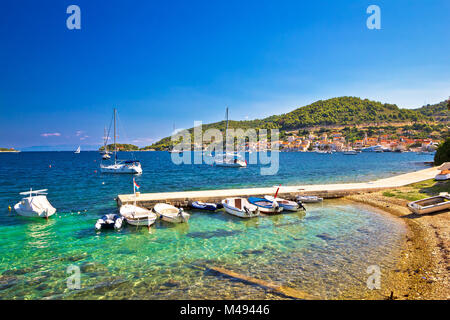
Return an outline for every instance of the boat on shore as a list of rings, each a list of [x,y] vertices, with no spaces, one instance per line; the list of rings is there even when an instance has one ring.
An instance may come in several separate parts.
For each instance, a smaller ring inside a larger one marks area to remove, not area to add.
[[[95,225],[95,229],[98,231],[102,229],[112,229],[119,230],[122,226],[124,218],[116,214],[107,214],[98,219]]]
[[[47,189],[35,190],[30,189],[30,191],[22,192],[21,191],[20,195],[27,195],[21,201],[14,205],[14,208],[17,214],[27,217],[34,217],[47,218],[51,216],[56,213],[56,209],[51,205],[46,196]]]
[[[159,203],[155,205],[153,209],[156,214],[158,218],[164,221],[172,223],[187,223],[190,217],[191,216],[182,209],[183,208],[178,208],[174,206],[164,203]]]
[[[450,210],[450,197],[447,192],[447,194],[431,197],[416,201],[408,203],[408,207],[411,212],[418,214],[427,214],[441,211],[446,210]]]
[[[264,198],[254,197],[249,197],[248,200],[249,203],[254,205],[258,207],[260,212],[267,214],[275,214],[279,213],[283,211],[283,207],[282,207],[275,201],[270,201]]]
[[[450,178],[450,170],[443,170],[437,175],[436,175],[434,179],[438,181],[442,181],[449,180]]]
[[[299,195],[296,197],[297,201],[299,201],[303,203],[317,203],[323,201],[323,198],[316,196],[309,196],[303,195]]]
[[[259,216],[259,207],[256,206],[248,202],[247,198],[236,197],[232,198],[227,198],[221,201],[224,208],[227,213],[241,218],[250,218],[254,217]]]

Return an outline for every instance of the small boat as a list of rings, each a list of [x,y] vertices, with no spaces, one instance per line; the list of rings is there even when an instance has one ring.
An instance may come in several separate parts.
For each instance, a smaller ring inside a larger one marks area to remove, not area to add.
[[[78,147],[74,153],[77,154],[79,154],[81,151],[81,149],[79,145]]]
[[[127,222],[128,223],[135,226],[145,226],[149,227],[154,224],[158,216],[153,212],[147,209],[138,206],[134,204],[125,204],[120,207],[120,213],[122,217],[124,217]]]
[[[272,214],[279,213],[283,211],[283,207],[279,206],[279,204],[275,201],[270,201],[264,198],[254,197],[248,197],[248,202],[258,207],[261,213]]]
[[[443,210],[450,209],[450,196],[447,194],[443,194],[445,195],[436,196],[408,203],[408,207],[411,212],[418,214],[426,214],[435,212]]]
[[[174,206],[164,203],[159,203],[155,205],[153,209],[157,216],[162,220],[167,222],[176,223],[181,223],[188,222],[190,216],[188,213],[184,212],[182,208],[178,208]]]
[[[303,203],[315,203],[323,201],[323,198],[321,198],[317,196],[310,196],[300,195],[296,197],[297,201],[299,201]]]
[[[46,197],[47,193],[45,193],[48,189],[36,190],[31,190],[26,192],[21,192],[20,195],[26,195],[29,197],[24,197],[21,201],[14,205],[15,210],[19,215],[27,217],[36,217],[47,218],[53,215],[57,211],[50,203]]]
[[[237,198],[227,198],[222,200],[222,204],[226,212],[232,215],[242,218],[249,218],[259,216],[259,207],[249,203],[247,199],[243,198],[235,197]]]
[[[195,201],[191,203],[190,202],[190,206],[195,209],[205,210],[210,211],[215,211],[218,209],[218,205],[213,203],[204,203],[199,201]]]
[[[105,160],[109,160],[111,157],[108,153],[104,153],[102,156],[102,159]]]
[[[348,151],[344,151],[343,154],[346,155],[357,155],[358,153],[357,151],[353,150],[346,150]]]
[[[105,126],[104,133],[104,144],[103,149],[100,153],[102,154],[102,159],[105,160],[109,160],[111,158],[110,153],[108,150],[107,141],[108,143],[109,135],[109,131],[107,135],[106,127]]]
[[[116,214],[107,214],[98,219],[95,225],[95,229],[99,231],[99,230],[104,229],[110,229],[114,228],[116,230],[120,229],[122,226],[124,218]]]
[[[450,170],[442,170],[439,174],[435,176],[435,180],[439,181],[443,181],[448,180],[450,179]]]
[[[269,196],[267,195],[263,197],[265,198],[265,199],[272,202],[275,200],[278,204],[279,206],[283,208],[283,210],[295,212],[299,210],[301,208],[306,211],[306,209],[301,202],[297,202],[284,199],[280,198],[274,198],[273,196]]]

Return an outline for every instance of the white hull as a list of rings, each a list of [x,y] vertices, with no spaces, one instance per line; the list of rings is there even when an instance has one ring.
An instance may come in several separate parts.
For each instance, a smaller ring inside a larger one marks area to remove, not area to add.
[[[283,208],[283,210],[295,212],[299,210],[299,204],[293,201],[291,201],[276,197],[278,198],[275,199],[279,206]],[[270,201],[273,201],[275,197],[271,196],[266,196],[263,198],[265,198]]]
[[[215,164],[216,166],[225,167],[247,167],[247,166],[246,162],[240,160],[236,162],[218,161],[216,161]]]
[[[259,216],[259,209],[257,206],[250,204],[245,198],[228,198],[222,201],[222,203],[224,208],[226,212],[232,215],[242,218],[250,218]],[[240,199],[240,204],[238,200],[238,199]],[[243,209],[247,207],[247,210]]]
[[[297,200],[301,201],[303,203],[317,203],[323,201],[323,198],[322,198],[315,196],[297,196]]]
[[[120,207],[120,214],[126,219],[127,223],[136,226],[149,226],[153,225],[157,218],[157,215],[151,211],[147,209],[130,204],[126,204]]]
[[[33,217],[46,218],[51,216],[56,213],[56,209],[54,208],[50,210],[46,211],[41,211],[39,212],[35,211],[25,210],[22,208],[20,203],[17,203],[14,207],[15,210],[17,214],[18,214],[25,217]]]
[[[450,210],[450,196],[437,196],[424,199],[408,203],[408,207],[411,212],[418,214],[426,214],[444,210]]]
[[[443,181],[448,180],[450,179],[450,173],[448,174],[439,174],[435,176],[435,180],[439,181]]]
[[[163,203],[159,203],[155,205],[154,209],[153,209],[158,217],[159,218],[164,221],[171,223],[187,223],[190,217],[190,215],[182,210],[175,207],[171,205]]]
[[[141,174],[143,169],[139,166],[134,165],[118,164],[113,164],[111,165],[102,165],[101,164],[100,169],[102,173],[114,173],[133,174]]]
[[[342,153],[345,155],[355,155],[359,154],[355,151],[346,151]]]

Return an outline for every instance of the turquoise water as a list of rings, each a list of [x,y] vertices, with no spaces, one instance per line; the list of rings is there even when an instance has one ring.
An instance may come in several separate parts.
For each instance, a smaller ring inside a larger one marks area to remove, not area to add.
[[[119,231],[96,233],[93,226],[97,218],[103,214],[117,210],[114,199],[117,194],[131,192],[131,175],[107,175],[98,173],[99,155],[94,152],[83,152],[78,155],[67,152],[0,154],[0,299],[19,299],[63,298],[72,299],[98,298],[117,299],[235,299],[286,298],[266,291],[262,288],[221,276],[207,268],[218,266],[253,277],[289,286],[323,298],[356,297],[365,295],[366,268],[374,263],[383,268],[392,268],[404,231],[403,226],[370,208],[341,200],[326,201],[322,204],[310,204],[306,216],[303,212],[245,220],[230,216],[222,212],[208,213],[193,211],[189,224],[173,226],[159,221],[150,231],[128,226]],[[361,154],[356,156],[280,153],[281,168],[278,176],[258,176],[259,169],[251,166],[245,169],[213,168],[207,165],[177,166],[171,163],[169,154],[162,152],[135,153],[142,162],[144,174],[136,179],[144,192],[203,189],[246,186],[371,180],[375,175],[383,177],[424,168],[423,161],[430,161],[430,157],[411,154]],[[49,200],[58,210],[57,214],[47,221],[26,219],[8,211],[7,207],[20,200],[18,193],[29,188],[49,188]],[[70,264],[81,268],[81,290],[67,289],[67,268]],[[356,288],[350,296],[348,288]]]

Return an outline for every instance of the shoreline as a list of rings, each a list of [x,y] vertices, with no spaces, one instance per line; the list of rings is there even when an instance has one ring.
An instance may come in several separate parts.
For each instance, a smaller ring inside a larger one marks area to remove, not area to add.
[[[372,299],[379,299],[381,295],[387,299],[391,297],[397,300],[449,300],[450,296],[449,272],[450,268],[449,257],[449,233],[450,211],[446,211],[429,215],[416,215],[411,213],[406,206],[409,201],[401,199],[394,199],[383,196],[381,192],[352,195],[345,197],[345,199],[364,204],[381,210],[406,226],[406,234],[403,240],[401,252],[399,254],[399,259],[394,270],[388,270],[386,274],[382,272],[381,289],[370,295]]]

